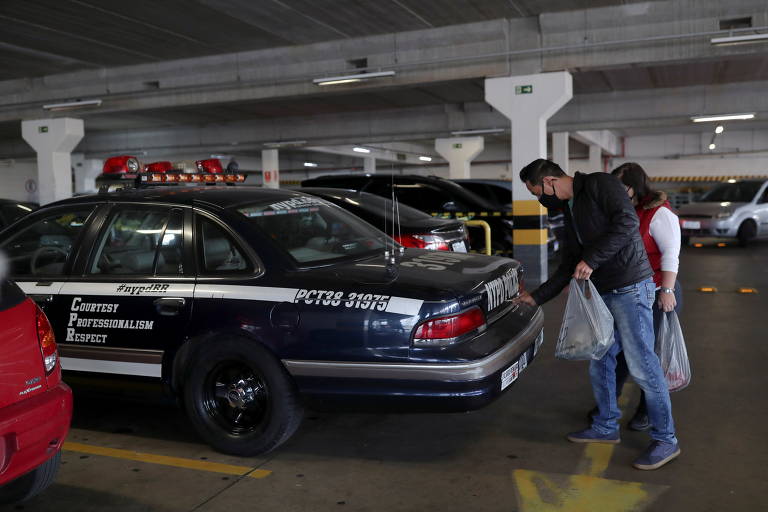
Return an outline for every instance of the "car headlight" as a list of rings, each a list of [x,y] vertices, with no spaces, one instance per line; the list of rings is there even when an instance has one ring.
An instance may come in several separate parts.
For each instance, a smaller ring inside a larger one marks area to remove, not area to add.
[[[721,212],[716,215],[717,220],[718,219],[725,219],[731,217],[732,213],[733,212]]]

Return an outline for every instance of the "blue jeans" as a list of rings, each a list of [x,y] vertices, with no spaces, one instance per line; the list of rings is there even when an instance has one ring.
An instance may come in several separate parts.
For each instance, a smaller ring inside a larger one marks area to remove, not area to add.
[[[650,421],[652,426],[651,437],[655,440],[669,443],[676,442],[670,399],[666,381],[658,358],[654,351],[655,338],[654,334],[652,309],[655,301],[655,286],[651,278],[633,285],[600,294],[614,318],[614,334],[615,342],[603,358],[590,364],[590,377],[599,412],[593,419],[592,429],[605,435],[618,432],[620,413],[617,401],[616,384],[616,355],[623,351],[630,374],[644,392]]]

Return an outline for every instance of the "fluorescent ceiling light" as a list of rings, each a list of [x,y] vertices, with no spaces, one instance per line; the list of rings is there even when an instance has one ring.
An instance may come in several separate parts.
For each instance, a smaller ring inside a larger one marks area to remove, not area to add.
[[[468,130],[454,131],[450,133],[453,135],[468,135],[483,134],[502,133],[506,131],[506,129],[500,128],[495,128],[491,129],[484,129]]]
[[[353,151],[355,152],[362,153],[370,153],[371,151],[372,150],[362,147],[353,147]]]
[[[102,103],[102,99],[95,99],[93,100],[81,100],[77,101],[60,103],[43,105],[42,108],[45,110],[55,111],[70,110],[87,107],[99,107]]]
[[[715,129],[715,133],[717,134],[721,134],[724,130],[724,129],[723,125],[718,125]]]
[[[391,77],[396,75],[396,71],[380,71],[382,72],[362,73],[358,74],[344,75],[320,78],[313,79],[313,83],[319,86],[333,85],[349,83],[359,82],[375,78]]]
[[[285,141],[269,142],[263,143],[264,146],[272,148],[287,147],[294,146],[298,146],[306,144],[308,142],[305,140],[294,140],[290,141]]]
[[[737,114],[724,114],[708,116],[694,116],[690,118],[694,122],[713,122],[717,121],[740,120],[746,120],[755,118],[755,113],[741,113]]]
[[[730,45],[749,44],[753,43],[768,42],[768,33],[766,34],[757,34],[739,35],[720,37],[712,38],[710,42],[713,45],[725,46]]]
[[[304,165],[306,167],[318,167],[318,165],[317,163],[309,162],[304,162],[303,166]]]
[[[708,147],[709,147],[710,150],[712,150],[716,149],[716,144],[714,143],[710,143]]]
[[[731,184],[737,183],[736,182],[736,180],[734,179],[728,179],[727,182]]]
[[[432,161],[432,157],[426,156],[419,156],[419,160],[422,161],[426,162],[430,162]]]

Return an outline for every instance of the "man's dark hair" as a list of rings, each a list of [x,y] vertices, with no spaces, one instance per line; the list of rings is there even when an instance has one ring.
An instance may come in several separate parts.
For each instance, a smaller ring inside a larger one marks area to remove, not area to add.
[[[611,174],[617,177],[626,186],[632,187],[640,205],[651,196],[653,190],[648,183],[648,177],[645,171],[639,164],[633,162],[629,162],[621,165],[613,170]]]
[[[535,186],[541,185],[543,181],[543,178],[547,176],[558,177],[566,176],[566,173],[554,162],[544,159],[538,159],[525,166],[520,172],[520,177],[521,181],[530,183],[530,185]]]

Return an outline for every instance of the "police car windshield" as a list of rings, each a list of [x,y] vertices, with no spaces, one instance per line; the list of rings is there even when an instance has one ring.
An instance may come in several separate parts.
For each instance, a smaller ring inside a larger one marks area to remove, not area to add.
[[[255,224],[281,248],[287,252],[297,263],[304,265],[315,265],[356,258],[373,254],[384,250],[386,238],[384,234],[356,217],[315,197],[295,197],[283,201],[264,203],[256,203],[240,207],[236,210]]]

